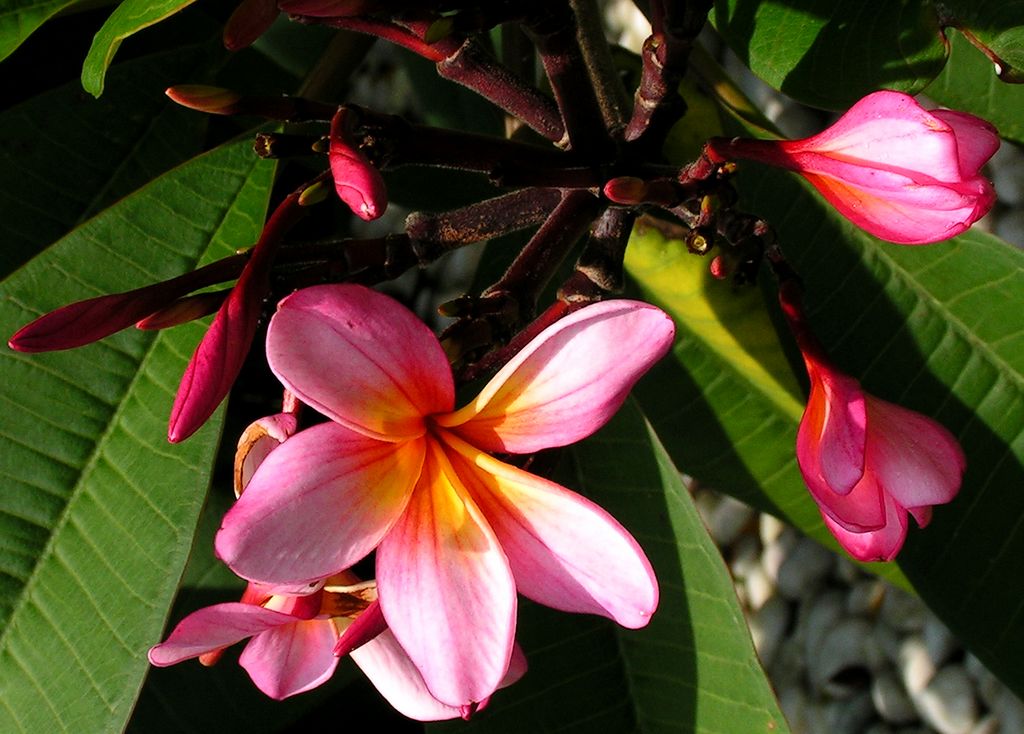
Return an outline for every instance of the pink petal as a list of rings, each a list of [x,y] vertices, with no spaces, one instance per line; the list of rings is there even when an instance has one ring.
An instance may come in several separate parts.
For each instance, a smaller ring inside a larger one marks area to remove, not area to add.
[[[430,694],[419,671],[397,641],[391,631],[387,630],[374,639],[351,652],[351,657],[386,700],[398,711],[409,718],[421,721],[432,721],[452,719],[460,717],[460,709],[443,704]]]
[[[903,545],[907,530],[907,513],[888,496],[885,501],[885,521],[883,526],[878,529],[864,532],[854,532],[837,523],[823,511],[822,515],[826,525],[843,548],[856,560],[867,562],[874,561],[888,561],[894,558]]]
[[[971,177],[978,173],[981,167],[995,154],[1001,143],[997,130],[987,121],[966,113],[952,110],[940,109],[931,111],[933,115],[950,126],[956,137],[960,167],[963,177]]]
[[[339,108],[332,121],[329,139],[329,160],[337,194],[342,201],[349,206],[352,212],[364,220],[370,221],[382,216],[388,205],[386,186],[380,173],[351,141],[346,131],[345,118],[350,112],[345,108]]]
[[[922,175],[934,182],[957,182],[962,180],[955,133],[948,124],[920,106],[913,97],[899,92],[884,90],[866,96],[849,109],[837,122],[819,134],[803,140],[785,142],[780,145],[789,155],[798,156],[806,152],[823,155],[819,162],[824,165],[826,157],[838,162],[849,162],[862,168],[871,167],[896,172],[903,172],[915,178]],[[816,165],[805,168],[798,162],[799,169],[828,173]]]
[[[805,177],[843,216],[872,235],[899,244],[926,244],[941,241],[962,233],[988,212],[995,200],[994,192],[988,182],[980,177],[962,185],[914,185],[897,192],[889,189],[878,192],[824,175],[804,173]],[[964,192],[964,186],[970,187],[972,191]]]
[[[942,426],[924,415],[869,395],[867,404],[869,431],[867,454],[870,469],[885,492],[893,497],[901,506],[917,508],[946,503],[952,500],[959,490],[966,463],[962,450],[953,435]]]
[[[424,434],[423,415],[451,410],[454,400],[454,388],[449,364],[435,336],[422,322],[392,298],[358,285],[324,285],[300,290],[282,301],[270,325],[267,338],[267,356],[271,369],[299,399],[337,422],[370,437],[388,441],[408,440]]]
[[[508,668],[513,642],[516,608],[515,588],[508,562],[487,522],[459,482],[439,445],[431,441],[421,478],[403,515],[380,545],[377,554],[377,580],[380,605],[392,632],[420,671],[432,696],[452,707],[470,706],[487,698],[498,687]]]
[[[865,396],[856,380],[805,354],[805,360],[811,381],[811,390],[806,408],[798,430],[796,449],[799,465],[808,484],[814,483],[818,492],[848,494],[859,481],[864,473],[866,436]]]
[[[338,634],[331,619],[316,619],[305,621],[299,621],[270,630],[253,638],[246,647],[239,658],[239,664],[246,669],[256,686],[267,695],[278,700],[315,688],[328,680],[337,666],[338,658],[333,655],[333,647]]]
[[[570,444],[595,432],[618,410],[633,385],[672,345],[675,325],[663,311],[643,303],[625,300],[612,300],[587,306],[548,327],[498,372],[471,404],[449,415],[436,418],[438,425],[451,428],[468,442],[487,451],[527,453],[545,448]]]
[[[151,648],[148,655],[149,660],[154,666],[165,667],[228,646],[248,637],[259,634],[279,626],[296,622],[296,617],[249,604],[232,602],[214,605],[197,610],[183,619],[168,637],[166,641]]]
[[[599,506],[559,485],[494,459],[454,437],[449,437],[452,464],[494,531],[510,563],[518,591],[535,601],[563,611],[599,614],[631,629],[646,626],[658,603],[657,580],[645,554],[633,537],[612,517]]]
[[[350,566],[370,552],[401,514],[420,472],[424,450],[423,440],[399,444],[377,441],[327,422],[302,431],[275,449],[260,466],[243,494],[226,515],[215,541],[217,555],[241,577],[270,584],[293,584],[322,579]]]

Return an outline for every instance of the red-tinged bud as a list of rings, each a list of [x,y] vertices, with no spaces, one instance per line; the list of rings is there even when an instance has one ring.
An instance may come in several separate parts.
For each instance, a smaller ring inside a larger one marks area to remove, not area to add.
[[[159,330],[183,324],[206,316],[217,311],[230,291],[224,291],[197,294],[182,298],[138,321],[135,325],[139,330]]]
[[[387,208],[387,190],[381,174],[358,148],[347,125],[349,116],[346,108],[340,108],[332,120],[329,139],[329,160],[337,194],[357,216],[366,221],[371,221],[381,216]]]
[[[616,203],[626,205],[636,205],[644,202],[647,195],[647,185],[642,179],[630,176],[623,176],[612,179],[605,184],[603,192],[608,199]]]
[[[282,237],[300,218],[304,210],[297,205],[298,193],[293,193],[281,203],[270,218],[235,286],[220,308],[211,326],[196,349],[182,378],[171,413],[167,439],[174,443],[187,439],[210,417],[230,390],[242,366],[256,332],[264,298],[269,290],[270,272]]]
[[[167,282],[124,293],[102,296],[70,304],[44,315],[23,327],[10,338],[8,344],[11,349],[22,352],[38,352],[62,350],[82,346],[106,337],[130,326],[137,321],[155,312],[179,295],[180,289]]]
[[[248,47],[270,28],[279,14],[276,0],[242,0],[228,20],[223,33],[223,42],[226,49],[233,51]]]
[[[729,270],[721,256],[717,255],[712,260],[709,267],[710,274],[716,279],[721,280],[727,278],[729,274]]]
[[[230,115],[239,113],[239,102],[243,99],[240,94],[231,90],[215,86],[195,84],[185,84],[170,87],[164,92],[170,99],[178,104],[191,109],[212,114]]]

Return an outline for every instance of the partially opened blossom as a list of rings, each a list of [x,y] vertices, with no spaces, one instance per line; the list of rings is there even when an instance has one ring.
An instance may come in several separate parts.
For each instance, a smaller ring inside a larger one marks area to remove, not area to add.
[[[861,99],[831,127],[807,139],[784,141],[715,138],[708,142],[707,153],[716,161],[746,158],[792,170],[804,176],[839,212],[872,235],[900,244],[920,244],[941,241],[962,233],[990,210],[995,200],[994,188],[979,170],[1000,146],[998,135],[992,124],[968,114],[945,109],[925,110],[911,96],[893,91],[878,91]]]
[[[571,443],[596,431],[618,409],[634,382],[670,347],[675,329],[659,309],[635,301],[608,301],[585,307],[547,328],[500,371],[467,406],[455,412],[453,376],[441,347],[431,330],[392,299],[357,285],[330,285],[304,289],[283,300],[268,329],[268,362],[288,390],[332,420],[297,433],[263,461],[243,496],[225,518],[216,540],[217,554],[243,578],[289,585],[323,578],[362,559],[375,548],[380,608],[392,633],[420,671],[432,695],[449,706],[464,708],[486,699],[505,676],[512,655],[517,592],[561,610],[601,614],[631,628],[645,626],[657,605],[658,589],[650,564],[632,536],[601,508],[561,486],[493,457],[489,452],[526,453]]]
[[[922,528],[929,523],[933,505],[950,502],[959,490],[966,460],[958,443],[951,433],[932,419],[864,392],[858,381],[833,367],[806,325],[795,286],[789,282],[779,290],[783,310],[802,351],[811,386],[807,406],[799,426],[796,451],[801,473],[831,532],[852,557],[864,561],[890,561],[902,547],[908,530],[908,512]]]

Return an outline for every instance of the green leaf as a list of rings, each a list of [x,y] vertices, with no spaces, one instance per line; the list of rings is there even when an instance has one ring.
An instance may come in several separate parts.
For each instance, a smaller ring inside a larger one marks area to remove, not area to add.
[[[804,103],[822,108],[843,109],[870,92],[883,87],[916,94],[941,71],[945,54],[935,10],[927,0],[902,0],[880,3],[873,0],[803,0],[798,3],[755,3],[744,0],[716,0],[711,19],[732,50],[760,77],[774,87]]]
[[[978,230],[937,245],[908,247],[879,242],[842,219],[795,176],[754,166],[744,174],[740,206],[770,218],[785,253],[805,281],[810,322],[838,365],[861,380],[869,392],[936,418],[959,438],[969,463],[961,493],[952,504],[936,508],[933,523],[925,530],[912,528],[898,564],[917,592],[961,639],[1018,693],[1024,691],[1024,674],[1018,662],[1024,653],[1024,628],[1016,620],[1021,604],[1016,592],[1024,583],[1024,528],[1018,523],[1024,508],[1024,400],[1024,253]],[[640,398],[678,465],[711,485],[758,503],[758,492],[809,533],[823,536],[792,456],[795,416],[773,409],[773,400],[698,344],[688,344],[685,335],[676,357]],[[633,273],[646,285],[645,274]]]
[[[0,115],[0,138],[6,142],[0,150],[0,209],[6,213],[0,224],[0,277],[6,275],[81,222],[199,151],[206,116],[185,109],[167,99],[162,90],[169,85],[195,75],[209,59],[200,47],[191,46],[174,52],[158,54],[117,66],[112,70],[108,92],[100,101],[84,95],[76,81],[36,97]]]
[[[115,53],[123,40],[136,33],[169,17],[191,4],[196,0],[124,0],[113,12],[95,36],[83,66],[81,79],[83,88],[97,98],[103,93],[105,75]]]
[[[521,602],[518,638],[525,650],[530,668],[522,680],[495,695],[488,708],[465,724],[437,726],[437,730],[479,732],[488,734],[559,731],[618,732],[707,732],[744,734],[789,731],[757,659],[725,565],[700,520],[677,471],[634,402],[629,402],[601,432],[570,449],[573,471],[563,478],[568,487],[582,491],[630,528],[652,562],[660,582],[661,602],[649,625],[641,630],[625,630],[602,618],[570,615]]]
[[[981,52],[970,44],[959,32],[947,31],[951,41],[949,62],[937,79],[925,89],[925,94],[944,106],[969,112],[992,122],[997,128],[1002,137],[1024,145],[1024,85],[1014,85],[1003,83],[996,77],[993,66]]]
[[[62,10],[75,4],[79,0],[0,0],[0,62],[20,46],[31,34],[48,20]]]
[[[123,729],[147,667],[145,650],[158,640],[190,547],[219,430],[218,418],[187,442],[173,446],[165,442],[167,417],[183,368],[204,328],[196,323],[157,334],[130,330],[78,350],[46,354],[1,353],[5,378],[0,390],[5,412],[0,468],[5,488],[0,500],[0,731],[114,731]],[[193,269],[199,261],[222,256],[256,239],[263,221],[273,165],[255,160],[247,140],[221,148],[168,173],[75,230],[3,283],[0,328],[5,335],[46,311],[72,300],[129,289]]]
[[[1003,72],[1014,74],[1017,82],[1024,81],[1024,37],[1024,0],[945,0],[940,7],[947,25],[968,30],[979,42],[1003,61],[1009,67]]]

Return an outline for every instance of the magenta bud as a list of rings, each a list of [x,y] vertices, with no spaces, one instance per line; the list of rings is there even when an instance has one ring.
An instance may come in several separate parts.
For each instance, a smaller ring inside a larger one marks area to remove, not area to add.
[[[10,338],[8,344],[11,349],[22,352],[39,352],[69,349],[85,345],[106,337],[123,329],[159,310],[182,292],[187,292],[190,288],[179,283],[180,278],[123,293],[106,295],[66,305],[39,318],[23,327]]]
[[[348,205],[354,214],[366,221],[371,221],[381,216],[387,208],[387,190],[381,174],[358,149],[353,143],[345,126],[345,111],[342,107],[332,119],[329,141],[329,160],[337,194],[342,201]]]

